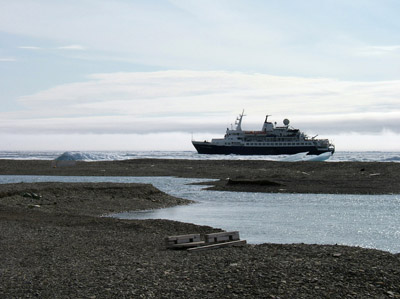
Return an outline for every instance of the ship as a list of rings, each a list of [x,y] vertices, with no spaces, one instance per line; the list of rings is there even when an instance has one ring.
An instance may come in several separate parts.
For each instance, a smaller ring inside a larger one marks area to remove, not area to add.
[[[313,137],[309,137],[303,132],[290,126],[290,122],[287,118],[283,120],[283,126],[277,126],[276,122],[274,123],[268,121],[269,114],[267,115],[260,131],[246,131],[241,129],[242,121],[244,116],[244,110],[237,118],[235,122],[235,128],[231,127],[231,129],[227,128],[224,138],[216,138],[209,141],[198,141],[192,140],[193,145],[199,154],[242,155],[291,155],[301,153],[306,153],[309,155],[318,155],[329,152],[333,154],[335,150],[335,146],[327,139],[317,139],[317,135]]]

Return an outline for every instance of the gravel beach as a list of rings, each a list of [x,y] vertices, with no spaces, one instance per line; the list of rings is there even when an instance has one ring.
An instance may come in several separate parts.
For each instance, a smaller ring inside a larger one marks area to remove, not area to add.
[[[242,247],[226,248],[191,253],[181,250],[165,249],[164,238],[170,235],[197,233],[202,234],[219,231],[215,228],[165,220],[120,220],[101,216],[112,212],[158,208],[191,202],[170,196],[147,184],[79,183],[19,183],[0,185],[0,298],[7,298],[219,298],[245,297],[250,298],[371,298],[400,298],[400,255],[376,250],[334,245],[278,244],[247,245]],[[265,192],[305,192],[318,189],[322,193],[370,193],[377,194],[400,193],[398,182],[400,163],[286,163],[259,161],[138,160],[105,162],[78,162],[72,166],[56,166],[49,161],[23,161],[1,160],[0,175],[25,174],[45,175],[168,176],[196,177],[220,179],[215,188]]]
[[[53,161],[38,161],[0,160],[0,175],[56,175],[101,176],[174,176],[192,178],[208,178],[221,180],[215,184],[214,189],[236,191],[302,193],[357,194],[400,194],[399,176],[400,172],[400,163],[389,162],[385,163],[379,162],[284,162],[237,160],[185,160],[151,159],[134,159],[121,161],[84,162],[79,161],[69,166],[56,165]],[[228,178],[245,182],[241,184],[228,184]]]

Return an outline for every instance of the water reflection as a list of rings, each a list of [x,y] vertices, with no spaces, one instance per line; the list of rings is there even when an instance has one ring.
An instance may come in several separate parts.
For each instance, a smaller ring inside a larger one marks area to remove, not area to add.
[[[195,204],[164,209],[148,211],[121,213],[111,216],[126,219],[168,219],[222,228],[226,230],[239,230],[243,239],[251,243],[304,243],[327,244],[340,244],[373,248],[394,252],[400,252],[400,195],[339,195],[317,194],[281,194],[245,193],[210,191],[201,190],[205,186],[187,185],[190,183],[204,181],[200,179],[188,179],[168,177],[66,177],[44,176],[0,176],[0,183],[15,182],[60,181],[65,182],[91,182],[150,183],[159,189],[174,196],[195,200]]]

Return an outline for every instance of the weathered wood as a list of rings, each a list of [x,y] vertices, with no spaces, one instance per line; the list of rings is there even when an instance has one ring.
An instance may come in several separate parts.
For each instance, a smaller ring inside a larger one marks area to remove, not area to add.
[[[207,234],[205,235],[205,239],[206,243],[210,243],[225,242],[240,240],[239,233],[238,231],[232,231],[230,232],[223,232]]]
[[[197,250],[203,250],[232,246],[238,246],[246,244],[246,240],[240,240],[239,233],[238,231],[233,231],[229,232],[222,232],[206,234],[205,237],[205,241],[200,241],[200,234],[191,234],[183,235],[169,236],[165,238],[166,247],[172,249],[187,249],[188,251]]]
[[[196,242],[200,242],[200,234],[189,234],[185,235],[179,235],[166,237],[165,240],[166,245],[168,248],[172,247],[177,244],[192,243]]]
[[[200,241],[198,242],[194,242],[182,243],[174,244],[167,247],[169,248],[178,249],[182,249],[187,248],[196,247],[204,245],[205,243],[204,241]]]
[[[192,252],[197,251],[214,249],[224,247],[238,246],[242,246],[246,244],[246,240],[238,240],[236,241],[226,242],[218,243],[202,246],[190,248],[187,249],[187,251]]]

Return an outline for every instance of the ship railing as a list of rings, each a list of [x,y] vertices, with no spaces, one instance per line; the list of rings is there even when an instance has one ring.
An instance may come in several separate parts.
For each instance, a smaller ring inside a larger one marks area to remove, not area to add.
[[[268,134],[264,131],[244,131],[245,134],[261,135],[266,135]]]

